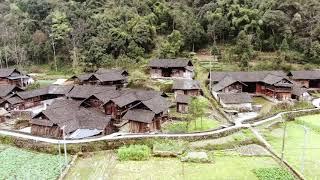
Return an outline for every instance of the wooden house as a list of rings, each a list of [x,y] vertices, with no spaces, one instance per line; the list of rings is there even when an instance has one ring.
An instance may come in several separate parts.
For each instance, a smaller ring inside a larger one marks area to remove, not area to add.
[[[128,72],[124,70],[112,69],[99,69],[94,73],[92,73],[75,76],[71,77],[70,80],[72,80],[76,83],[74,84],[85,85],[92,85],[115,86],[118,88],[124,87],[127,84]]]
[[[0,107],[1,107],[9,111],[16,110],[23,110],[25,109],[24,104],[24,100],[21,99],[18,95],[14,94],[15,95],[10,95],[0,100]]]
[[[151,110],[139,109],[131,109],[127,111],[127,112],[123,117],[123,119],[128,121],[129,125],[129,132],[132,133],[141,133],[152,132],[161,130],[161,119],[156,117],[154,112],[150,111]]]
[[[288,73],[288,77],[299,85],[301,86],[299,87],[304,87],[310,89],[316,89],[314,90],[320,89],[320,70],[314,70],[312,71],[291,71]]]
[[[252,103],[253,101],[251,96],[247,93],[220,93],[222,94],[218,94],[218,99],[223,108],[236,110],[243,111],[251,111],[252,109]]]
[[[0,70],[0,84],[3,85],[14,85],[19,87],[24,88],[30,83],[31,83],[32,78],[29,76],[25,75],[21,72],[18,70],[14,68],[3,68],[1,69]]]
[[[300,85],[295,85],[293,88],[292,93],[292,97],[290,98],[295,99],[301,101],[311,101],[312,99],[312,97],[310,93],[309,93],[307,88],[305,87],[300,87]]]
[[[151,78],[176,78],[193,79],[194,75],[194,68],[192,63],[191,60],[185,59],[153,59],[149,64]]]
[[[0,85],[0,98],[4,98],[11,95],[18,93],[16,92],[20,92],[25,91],[19,87],[15,85]]]
[[[255,72],[210,72],[209,77],[209,81],[211,81],[212,87],[212,93],[217,99],[217,94],[222,93],[239,93],[244,92],[253,94],[257,94],[266,95],[279,100],[287,100],[291,98],[291,94],[293,83],[289,80],[284,72],[280,71],[257,71]]]
[[[116,87],[112,86],[105,86],[87,85],[77,85],[67,94],[67,98],[68,97],[75,100],[84,100],[94,94],[105,93],[106,93],[109,91],[117,90],[116,89]]]
[[[50,86],[38,89],[28,91],[20,92],[17,93],[17,96],[23,100],[23,105],[22,105],[25,109],[37,106],[42,104],[42,101],[59,98],[60,97],[65,97],[73,88],[73,86],[62,86],[52,85]]]
[[[184,79],[180,80],[181,79],[174,81],[172,89],[173,89],[175,96],[175,97],[179,94],[181,94],[193,96],[198,96],[202,93],[199,81],[195,80]]]
[[[63,131],[66,137],[74,139],[78,139],[98,135],[102,135],[109,134],[113,132],[113,128],[110,122],[110,117],[104,115],[96,111],[93,111],[79,106],[79,102],[72,100],[57,100],[44,111],[33,117],[31,121],[31,133],[32,135],[48,137],[61,138],[63,137]]]
[[[191,96],[182,94],[178,94],[176,97],[176,109],[177,107],[176,111],[180,113],[188,113],[188,110],[190,102],[192,98]]]

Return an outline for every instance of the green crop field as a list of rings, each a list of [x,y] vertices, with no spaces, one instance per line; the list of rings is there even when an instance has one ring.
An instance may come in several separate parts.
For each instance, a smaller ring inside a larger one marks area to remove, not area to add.
[[[20,149],[13,147],[2,145],[0,145],[0,179],[30,179],[34,180],[43,179],[57,179],[60,174],[60,162],[63,163],[65,158],[55,155],[46,154],[42,153],[38,153]]]
[[[285,143],[285,152],[284,157],[295,169],[299,171],[308,179],[316,179],[320,177],[320,171],[319,173],[320,165],[320,131],[318,131],[320,123],[320,115],[313,115],[311,116],[305,116],[297,118],[296,121],[290,122],[287,123]],[[269,129],[265,128],[261,130],[263,134],[276,152],[280,155],[281,154],[283,131],[283,124],[279,124],[279,125]],[[303,125],[307,128],[307,133],[305,137]],[[304,142],[306,147],[304,150]]]
[[[66,179],[120,179],[124,180],[139,179],[151,179],[155,180],[170,179],[192,179],[196,180],[201,179],[248,179],[253,180],[258,179],[254,172],[254,170],[262,168],[275,168],[280,166],[269,156],[259,157],[246,157],[233,153],[229,153],[218,151],[213,152],[213,163],[183,163],[177,158],[166,158],[154,157],[147,161],[118,161],[114,153],[109,151],[103,151],[105,152],[94,153],[79,159],[76,162],[69,172]]]

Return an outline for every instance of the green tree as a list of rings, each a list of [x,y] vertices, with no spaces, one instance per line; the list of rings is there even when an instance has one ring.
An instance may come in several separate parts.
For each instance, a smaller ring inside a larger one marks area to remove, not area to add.
[[[53,51],[54,65],[56,72],[58,69],[56,55],[56,47],[58,42],[65,40],[68,36],[69,32],[72,30],[71,28],[68,20],[66,14],[58,10],[56,10],[52,12],[51,16],[51,21],[50,34],[51,42]]]
[[[207,107],[207,102],[197,97],[195,98],[193,98],[189,104],[189,108],[188,109],[190,116],[189,118],[192,118],[194,120],[195,124],[195,128],[197,128],[196,119],[199,118],[201,119],[201,129],[203,128],[202,121],[203,116],[205,115],[205,111]]]
[[[181,49],[184,44],[183,36],[182,35],[179,31],[175,30],[169,35],[168,35],[167,39],[161,44],[160,52],[160,56],[164,58],[173,58],[178,56],[181,51]]]

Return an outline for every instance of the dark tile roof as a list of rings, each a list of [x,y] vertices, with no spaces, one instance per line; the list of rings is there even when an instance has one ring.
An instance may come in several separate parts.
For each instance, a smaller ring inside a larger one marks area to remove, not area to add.
[[[56,101],[57,104],[54,105],[34,117],[31,123],[36,124],[42,123],[43,124],[50,124],[48,125],[55,124],[61,127],[65,126],[65,132],[70,133],[78,129],[96,129],[103,130],[110,121],[110,117],[104,115],[104,114],[91,110],[77,106],[75,104],[79,103],[72,100],[65,100],[61,101]],[[44,120],[38,118],[42,115],[48,118],[51,123],[45,122],[40,122]]]
[[[111,73],[116,73],[120,74],[124,76],[127,76],[128,75],[128,71],[121,69],[110,69],[100,68],[94,73],[98,74]]]
[[[192,99],[192,96],[182,94],[178,94],[176,97],[176,100],[174,100],[178,103],[189,104]]]
[[[118,72],[107,72],[109,73],[98,74],[94,74],[94,75],[100,82],[104,82],[117,81],[126,80],[127,78],[120,73]]]
[[[132,92],[128,93],[127,93],[113,99],[112,100],[117,106],[122,107],[123,107],[132,103],[139,101],[139,100],[136,95]]]
[[[131,109],[124,115],[122,119],[145,123],[151,123],[155,115],[155,113],[149,110],[139,109]]]
[[[315,70],[311,71],[289,71],[291,72],[287,75],[289,76],[293,79],[300,80],[298,79],[304,80],[304,79],[308,80],[309,79],[311,80],[316,79],[320,79],[320,70]]]
[[[20,91],[24,91],[22,89],[14,85],[0,85],[0,97],[4,97],[9,95],[10,94],[14,92]]]
[[[153,112],[156,114],[160,114],[159,113],[167,111],[170,106],[170,103],[164,98],[160,96],[157,96],[145,101],[142,101],[143,104]]]
[[[294,95],[299,96],[304,95],[302,94],[308,92],[307,88],[303,87],[298,86],[300,85],[296,85],[294,86],[293,87],[291,93]]]
[[[108,103],[110,100],[118,97],[121,96],[121,92],[117,90],[110,90],[110,91],[94,94],[84,100],[83,101],[82,103],[86,102],[88,99],[95,98],[99,100],[104,104]]]
[[[73,86],[69,85],[50,85],[50,86],[38,89],[27,91],[22,92],[18,92],[17,95],[23,99],[27,99],[39,96],[48,95],[65,95],[69,93],[73,88]]]
[[[9,98],[8,97],[7,102],[10,103],[11,105],[20,104],[18,103],[23,103],[24,102],[21,98],[17,96],[14,96]]]
[[[186,80],[176,80],[174,81],[172,89],[175,90],[199,90],[201,89],[200,84],[200,82],[196,80],[190,80],[184,79]]]
[[[22,92],[18,92],[17,95],[23,99],[27,99],[39,96],[46,95],[48,92],[48,88],[41,88],[39,89],[31,90]]]
[[[246,84],[245,84],[240,81],[236,80],[230,76],[226,75],[228,76],[226,76],[221,80],[217,83],[213,85],[212,86],[212,90],[215,91],[219,91],[237,82],[242,84],[246,86]]]
[[[234,104],[251,103],[253,101],[251,96],[247,93],[220,93],[222,94],[218,94],[218,96],[220,100],[221,101],[226,104]]]
[[[285,73],[282,71],[255,71],[251,72],[210,72],[209,75],[209,79],[212,78],[210,79],[214,82],[218,82],[225,78],[226,76],[230,76],[231,77],[235,80],[243,82],[263,82],[267,75],[273,75],[282,77],[286,77],[286,73]]]
[[[16,75],[21,75],[23,74],[16,69],[14,68],[1,68],[0,71],[0,76],[1,78],[8,77],[15,74],[13,74],[15,71]]]
[[[91,96],[91,95],[105,92],[116,89],[116,87],[112,86],[103,86],[85,85],[78,86],[74,86],[74,87],[67,95],[68,97],[77,98],[85,99]]]
[[[159,67],[166,68],[170,67],[173,68],[182,67],[193,66],[191,60],[185,59],[153,59],[155,60],[151,60],[149,64],[149,67]]]

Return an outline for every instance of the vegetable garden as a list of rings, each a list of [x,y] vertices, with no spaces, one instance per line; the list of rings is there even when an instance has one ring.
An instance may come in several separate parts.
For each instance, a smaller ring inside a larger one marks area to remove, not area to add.
[[[33,152],[9,146],[0,145],[0,179],[28,179],[32,180],[43,179],[56,179],[59,177],[61,168],[63,168],[62,165],[64,162],[64,158],[61,156],[41,153]]]

